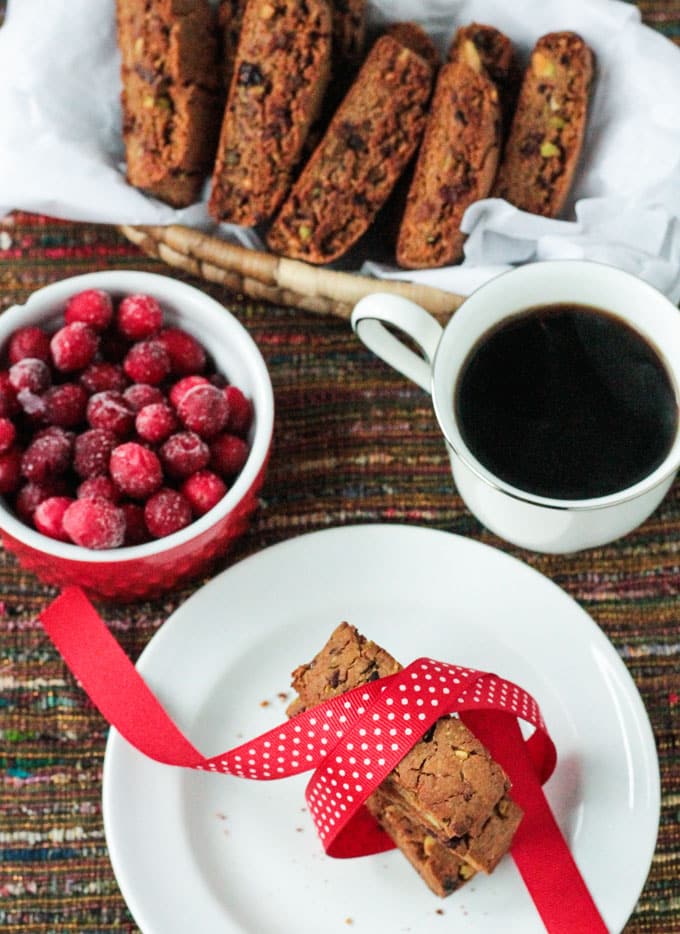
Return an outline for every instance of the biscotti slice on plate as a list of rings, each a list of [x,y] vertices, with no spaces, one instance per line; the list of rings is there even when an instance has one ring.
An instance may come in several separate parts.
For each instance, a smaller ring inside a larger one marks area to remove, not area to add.
[[[569,193],[584,139],[594,64],[592,52],[581,37],[571,31],[546,34],[536,43],[524,75],[515,113],[492,193],[523,210],[548,217],[555,217],[560,214]]]
[[[399,229],[396,250],[397,264],[407,268],[426,268],[442,266],[459,260],[463,252],[464,237],[460,225],[464,212],[472,202],[487,196],[495,177],[500,149],[500,111],[497,87],[483,71],[477,71],[462,62],[456,61],[443,66],[440,71],[423,140]]]
[[[274,252],[319,264],[338,259],[362,236],[387,198],[418,145],[424,127],[433,71],[422,58],[388,35],[377,40],[320,142],[295,183],[267,235],[267,243]]]
[[[248,0],[243,19],[232,79],[227,100],[213,175],[209,210],[214,219],[251,227],[271,217],[287,193],[293,171],[300,157],[309,128],[319,112],[329,75],[331,56],[331,20],[327,0]]]
[[[117,35],[121,56],[123,134],[129,183],[174,206],[181,207],[196,201],[213,162],[220,114],[220,88],[214,12],[207,0],[155,0],[117,0]]]
[[[458,718],[442,717],[419,741],[367,801],[367,807],[435,893],[443,896],[455,890],[478,871],[491,872],[509,848],[522,815],[521,809],[507,796],[509,782],[504,772]],[[293,673],[292,685],[298,695],[288,709],[290,717],[347,691],[400,670],[400,664],[388,653],[345,622],[336,628],[325,645],[309,663],[299,666]]]
[[[517,98],[521,81],[521,71],[510,38],[493,26],[477,23],[472,23],[457,30],[449,46],[448,61],[462,61],[478,72],[484,70],[494,83],[498,89],[504,128],[509,129]]]

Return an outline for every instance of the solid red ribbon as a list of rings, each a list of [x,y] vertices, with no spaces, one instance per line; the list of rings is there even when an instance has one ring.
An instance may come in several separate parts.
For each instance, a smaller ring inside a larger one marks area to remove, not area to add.
[[[526,812],[513,841],[511,853],[548,931],[558,934],[596,934],[607,930],[552,814],[541,787],[555,768],[556,753],[535,700],[521,687],[490,673],[421,657],[396,674],[376,680],[323,703],[249,741],[216,756],[204,757],[174,724],[80,588],[69,587],[41,615],[42,624],[76,678],[107,721],[140,752],[161,763],[262,780],[272,780],[312,770],[305,797],[327,854],[337,857],[352,857],[384,851],[395,846],[362,804],[433,723],[447,713],[458,713],[512,779],[512,796]],[[535,728],[528,739],[522,737],[518,717]]]

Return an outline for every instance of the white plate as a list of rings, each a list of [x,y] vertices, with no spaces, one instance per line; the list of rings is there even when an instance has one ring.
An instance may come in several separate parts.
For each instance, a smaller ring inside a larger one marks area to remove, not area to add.
[[[270,548],[235,565],[195,593],[159,630],[140,657],[138,668],[176,722],[206,756],[219,753],[283,721],[290,670],[316,653],[337,623],[345,618],[405,663],[421,654],[492,671],[521,684],[537,698],[559,753],[558,768],[546,787],[552,808],[610,931],[620,931],[631,913],[646,878],[654,849],[659,817],[659,773],[654,740],[642,701],[623,663],[598,627],[572,599],[539,573],[503,553],[467,539],[418,527],[368,525],[340,528],[302,536]],[[304,805],[305,775],[265,783],[162,766],[142,756],[112,729],[106,750],[103,794],[105,830],[112,862],[123,895],[144,934],[247,932],[254,934],[314,934],[352,930],[442,934],[442,911],[454,920],[457,932],[544,932],[511,858],[505,858],[491,877],[479,877],[444,901],[432,895],[398,851],[349,861],[326,858]]]

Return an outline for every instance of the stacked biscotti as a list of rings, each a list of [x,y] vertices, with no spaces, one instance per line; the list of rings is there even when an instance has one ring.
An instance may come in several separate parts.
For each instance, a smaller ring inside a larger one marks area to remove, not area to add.
[[[456,890],[478,872],[491,872],[509,848],[522,815],[521,809],[509,798],[509,780],[501,768],[457,717],[442,717],[410,751],[365,803],[367,807],[436,895],[445,896]],[[292,685],[298,695],[288,709],[290,716],[375,679],[396,673],[402,667],[390,654],[345,622],[339,625],[313,660],[293,671]]]

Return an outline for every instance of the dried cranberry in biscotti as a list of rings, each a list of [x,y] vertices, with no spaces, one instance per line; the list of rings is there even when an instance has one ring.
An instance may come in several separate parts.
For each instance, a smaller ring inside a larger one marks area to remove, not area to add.
[[[100,332],[106,329],[112,321],[113,315],[113,307],[110,295],[102,290],[96,289],[88,289],[71,296],[67,302],[64,313],[64,319],[66,324],[77,322],[85,323],[94,330]]]
[[[229,410],[228,403],[222,391],[209,383],[205,385],[195,385],[182,395],[176,408],[180,420],[186,429],[194,432],[205,439],[212,437],[218,434],[226,427],[229,416]]]
[[[8,363],[13,364],[24,358],[37,358],[46,362],[50,362],[50,335],[40,327],[30,325],[17,329],[11,336],[8,347]]]
[[[162,403],[165,399],[163,392],[159,387],[141,383],[134,383],[125,389],[123,395],[125,400],[134,413],[138,412],[147,405]]]
[[[24,479],[42,482],[66,472],[71,465],[74,442],[73,435],[58,427],[53,426],[35,436],[24,451],[21,461],[21,472]]]
[[[46,362],[38,358],[30,358],[26,357],[12,365],[9,370],[9,381],[17,393],[25,389],[37,394],[43,393],[51,384],[51,370]]]
[[[76,498],[100,498],[107,499],[115,503],[119,503],[121,496],[120,492],[110,477],[104,474],[100,474],[95,476],[84,479],[78,486],[76,492]]]
[[[0,495],[6,495],[15,492],[19,487],[21,480],[22,451],[17,447],[13,447],[6,451],[0,454]]]
[[[225,432],[214,439],[210,443],[210,465],[218,474],[230,480],[239,473],[247,461],[249,450],[247,443],[240,437]]]
[[[170,389],[168,397],[172,406],[177,409],[184,395],[191,389],[198,385],[208,385],[209,381],[206,377],[199,375],[189,375],[177,381]]]
[[[81,385],[74,383],[63,383],[52,387],[43,394],[42,399],[44,406],[44,417],[47,424],[59,426],[65,428],[71,428],[75,427],[85,420],[85,415],[87,400],[87,394]]]
[[[110,390],[123,392],[128,385],[128,380],[120,364],[107,361],[95,361],[86,368],[79,377],[79,381],[89,395],[99,392]]]
[[[0,372],[0,416],[5,417],[11,417],[19,413],[20,406],[17,400],[16,391],[10,381],[9,372],[5,371]]]
[[[144,508],[142,505],[128,501],[121,504],[121,508],[124,514],[126,527],[123,545],[128,546],[132,546],[145,543],[151,540],[151,536],[147,528],[144,516]]]
[[[144,516],[147,528],[153,537],[160,538],[171,534],[189,525],[193,519],[192,507],[186,497],[174,489],[165,487],[161,489],[148,499],[144,507]]]
[[[4,417],[0,417],[0,453],[4,452],[10,449],[16,440],[16,428],[13,422],[8,418]]]
[[[73,466],[76,473],[84,479],[108,473],[110,456],[113,450],[119,443],[119,439],[111,432],[105,429],[90,429],[83,432],[76,437],[74,444]]]
[[[116,486],[124,493],[134,499],[146,499],[162,486],[163,474],[161,464],[155,453],[137,442],[126,442],[113,449],[109,462],[109,472]]]
[[[61,372],[72,372],[84,369],[93,359],[98,347],[99,339],[95,331],[83,322],[77,321],[62,327],[51,337],[50,348],[53,365]]]
[[[227,491],[227,486],[219,476],[210,470],[199,470],[187,478],[181,485],[181,491],[190,503],[195,516],[201,516],[214,507],[223,497]]]
[[[88,400],[86,410],[86,418],[89,425],[93,428],[107,429],[120,438],[126,437],[132,432],[134,425],[134,414],[121,393],[116,391],[109,390],[94,394]]]
[[[133,294],[122,299],[118,307],[116,318],[116,324],[119,332],[132,341],[144,340],[160,332],[163,320],[163,313],[160,305],[156,299],[149,295],[143,294]]]
[[[123,369],[127,376],[135,382],[157,385],[163,381],[170,373],[170,359],[164,346],[156,340],[138,341],[130,348],[123,361]]]
[[[138,435],[144,440],[154,444],[162,443],[175,431],[178,426],[177,418],[172,408],[164,402],[150,404],[140,409],[135,418],[135,429]]]
[[[61,496],[53,496],[45,499],[38,504],[33,513],[33,524],[38,531],[54,539],[65,541],[70,541],[70,537],[64,528],[63,520],[65,512],[74,501],[71,497]]]
[[[195,374],[200,374],[206,367],[207,359],[205,351],[201,345],[192,335],[180,328],[165,328],[159,333],[157,340],[162,343],[169,355],[171,364],[171,373],[180,376]]]
[[[186,431],[173,434],[161,446],[159,453],[165,471],[172,478],[184,478],[197,471],[207,466],[210,456],[210,451],[207,444],[195,432]]]
[[[72,542],[83,547],[98,550],[119,547],[124,542],[125,526],[125,519],[123,511],[109,500],[103,499],[77,499],[68,506],[63,517],[63,526]]]
[[[253,416],[253,410],[252,403],[238,387],[234,385],[229,385],[224,388],[223,392],[229,407],[229,417],[227,425],[228,431],[243,438],[245,438],[249,432]]]

